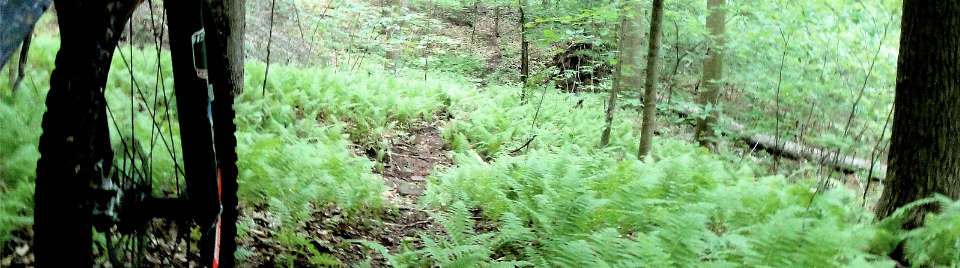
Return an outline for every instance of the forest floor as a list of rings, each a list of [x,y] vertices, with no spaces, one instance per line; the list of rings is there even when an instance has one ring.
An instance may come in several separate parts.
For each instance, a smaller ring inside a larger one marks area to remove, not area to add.
[[[389,149],[381,162],[383,170],[379,171],[388,190],[382,196],[397,209],[384,211],[379,219],[369,219],[371,222],[348,224],[343,221],[350,215],[344,215],[336,206],[328,206],[316,209],[309,221],[300,224],[297,234],[313,239],[313,244],[320,253],[329,254],[351,267],[358,266],[369,259],[371,267],[389,267],[386,259],[380,254],[366,249],[358,243],[350,243],[351,240],[364,240],[376,242],[386,247],[390,253],[398,253],[404,244],[421,245],[419,234],[444,235],[443,227],[418,203],[426,188],[426,179],[435,171],[455,164],[449,157],[449,150],[440,134],[444,121],[430,122],[420,120],[388,137]],[[519,68],[519,66],[503,66],[502,43],[519,43],[517,38],[500,38],[500,36],[519,35],[516,25],[506,18],[512,14],[508,9],[502,9],[499,36],[494,30],[495,22],[493,11],[480,12],[475,31],[473,26],[456,24],[444,19],[441,34],[459,40],[461,45],[458,49],[484,59],[486,66],[480,85],[485,87],[488,83],[487,78],[499,68]],[[273,59],[282,64],[290,64],[318,52],[312,45],[306,45],[300,40],[303,28],[299,21],[283,16],[275,17],[275,31],[269,35],[270,12],[263,10],[248,11],[247,23],[248,57],[265,61],[266,36],[273,36]],[[247,207],[242,205],[240,222],[251,220],[257,225],[249,227],[250,236],[239,243],[239,247],[251,250],[254,255],[245,259],[239,267],[257,267],[272,266],[277,254],[282,252],[280,243],[274,240],[269,230],[276,227],[277,222],[265,208]],[[356,151],[357,155],[367,155],[372,161],[378,161],[372,152]]]
[[[361,240],[373,241],[386,247],[390,253],[399,253],[403,245],[421,245],[420,234],[443,235],[445,231],[432,215],[418,203],[426,188],[426,180],[435,172],[456,164],[449,156],[450,150],[441,136],[444,120],[435,121],[416,121],[382,138],[389,140],[387,150],[381,161],[371,153],[358,150],[356,155],[365,155],[382,166],[382,170],[373,170],[379,173],[388,189],[382,196],[392,205],[377,218],[361,219],[348,215],[334,205],[316,204],[309,208],[313,217],[299,223],[296,234],[311,241],[311,245],[320,253],[332,256],[350,267],[358,266],[368,261],[371,267],[390,267],[384,257],[352,241]],[[519,47],[518,28],[513,19],[517,14],[505,8],[501,12],[499,31],[494,33],[494,12],[487,7],[473,25],[460,25],[444,19],[441,34],[459,40],[461,45],[458,49],[482,59],[486,66],[479,83],[481,87],[495,83],[493,76],[497,70],[505,68],[520,69],[515,61],[507,55],[506,48]],[[267,1],[260,0],[260,7],[248,11],[247,26],[248,58],[265,60],[266,42],[272,36],[273,64],[294,64],[317,53],[318,49],[304,41],[311,40],[310,26],[299,20],[299,16],[274,16],[275,30],[270,34],[270,12],[262,7]],[[277,263],[277,256],[286,252],[274,231],[280,221],[265,208],[241,203],[240,222],[253,222],[246,228],[247,238],[239,242],[239,247],[252,252],[238,267],[274,267]],[[189,257],[180,252],[187,247],[183,241],[175,238],[180,235],[175,224],[155,220],[148,236],[148,262],[156,267],[181,266]],[[3,247],[12,249],[13,254],[0,258],[0,267],[30,267],[33,263],[30,231],[15,232],[13,238]],[[663,134],[690,140],[690,128],[665,128]],[[311,266],[304,254],[292,266]],[[536,62],[541,55],[530,55]]]
[[[429,122],[421,120],[395,132],[389,139],[389,149],[381,162],[383,171],[373,170],[381,174],[388,189],[382,196],[396,209],[389,209],[368,222],[349,222],[355,220],[334,205],[312,206],[312,217],[298,225],[297,235],[312,240],[312,244],[320,253],[332,256],[351,267],[359,265],[369,260],[372,267],[390,267],[382,255],[365,249],[361,244],[349,242],[355,240],[374,241],[386,247],[390,253],[398,253],[404,244],[418,245],[421,241],[418,234],[443,235],[444,231],[432,216],[419,205],[418,200],[426,188],[426,178],[436,170],[455,165],[448,155],[449,150],[440,134],[444,122]],[[271,50],[271,62],[281,65],[306,64],[321,50],[310,42],[310,27],[296,17],[284,16],[273,16],[273,29],[271,33],[271,18],[268,1],[254,1],[247,13],[246,51],[249,59],[265,61],[268,42]],[[241,200],[239,222],[253,222],[246,230],[249,235],[238,241],[238,247],[252,252],[237,267],[273,267],[277,264],[277,256],[286,252],[274,233],[279,221],[264,207],[247,205]],[[471,25],[458,25],[445,20],[440,34],[460,41],[459,49],[485,59],[485,78],[501,67],[518,68],[518,66],[502,66],[502,42],[519,43],[515,38],[500,38],[494,32],[493,11],[480,12],[475,31]],[[164,220],[154,220],[147,227],[145,264],[150,267],[193,267],[198,256],[188,256],[186,237],[192,232],[180,230],[177,223]],[[13,253],[0,258],[0,267],[32,267],[34,263],[32,244],[32,230],[15,231],[4,247]],[[501,15],[500,36],[513,36],[518,34],[516,25],[506,18],[513,13],[503,8]],[[134,17],[143,25],[145,33],[137,38],[145,38],[157,30],[148,22],[149,10],[142,7]],[[43,26],[55,34],[57,27],[55,19]],[[309,266],[306,257],[300,256],[294,266]],[[163,5],[157,2],[153,12],[159,15]],[[379,161],[367,152],[357,151],[357,155],[368,155],[373,161]],[[138,43],[148,44],[148,39],[137,39]],[[292,6],[297,12],[301,12],[300,7]],[[482,85],[488,84],[484,78]]]
[[[352,268],[367,261],[369,256],[371,267],[389,267],[382,254],[369,252],[360,243],[352,243],[351,240],[361,240],[374,241],[387,248],[390,253],[398,253],[402,244],[420,244],[418,234],[442,235],[444,231],[434,218],[418,204],[418,197],[423,195],[426,185],[425,179],[434,171],[452,165],[452,161],[447,156],[448,151],[440,134],[441,122],[416,121],[406,130],[389,137],[389,150],[382,163],[384,168],[382,172],[383,180],[388,189],[382,196],[397,209],[389,209],[381,214],[380,218],[372,219],[365,223],[349,223],[349,216],[335,206],[327,206],[317,209],[313,207],[312,217],[298,226],[297,236],[309,237],[313,246],[321,253],[332,255]],[[252,219],[255,225],[249,227],[250,236],[238,245],[252,251],[253,255],[245,259],[239,267],[273,267],[275,256],[283,251],[282,246],[274,238],[271,232],[278,224],[276,219],[264,208],[254,208],[244,207],[241,222]],[[295,265],[310,266],[306,262]]]

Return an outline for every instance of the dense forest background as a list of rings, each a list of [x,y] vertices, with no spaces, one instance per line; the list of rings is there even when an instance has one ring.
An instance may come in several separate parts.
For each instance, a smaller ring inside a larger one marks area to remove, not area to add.
[[[955,126],[948,117],[960,111],[957,65],[960,16],[956,1],[946,1],[940,9],[893,0],[829,1],[641,0],[637,1],[265,0],[224,1],[245,4],[241,40],[231,52],[245,55],[246,63],[234,63],[239,85],[236,106],[241,210],[238,267],[747,267],[954,267],[960,265],[960,189],[937,185],[957,185],[957,170],[924,173],[926,181],[912,181],[899,166],[956,166]],[[48,12],[35,29],[26,61],[0,69],[0,267],[30,267],[33,192],[42,105],[59,44],[55,14]],[[162,3],[140,8],[114,62],[106,93],[115,113],[157,118],[143,109],[151,95],[129,104],[136,79],[172,86],[163,22]],[[151,227],[147,261],[159,267],[187,266],[189,246],[180,246],[175,229],[158,220]],[[921,133],[948,133],[927,143],[928,135],[891,143],[895,128],[895,100],[915,91],[911,108],[897,113]],[[942,66],[906,65],[947,71],[913,72],[941,79],[921,85],[943,85],[911,91],[897,81],[925,81],[897,69],[925,55],[940,55]],[[894,143],[948,148],[911,160],[889,161]],[[175,158],[153,164],[158,195],[177,187],[172,179]],[[154,130],[147,121],[140,125],[116,121],[113,142]],[[915,40],[912,57],[903,57],[903,40]],[[887,190],[909,196],[883,203]],[[941,97],[941,102],[919,101],[931,94]],[[920,33],[905,39],[902,28]],[[168,149],[159,147],[151,154],[168,155]],[[903,185],[928,185],[922,192]]]

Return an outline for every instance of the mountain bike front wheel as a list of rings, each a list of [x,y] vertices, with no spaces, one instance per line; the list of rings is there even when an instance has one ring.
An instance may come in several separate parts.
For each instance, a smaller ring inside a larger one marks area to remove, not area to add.
[[[135,78],[132,47],[134,30],[125,38],[131,46],[129,62],[117,48],[127,23],[140,2],[136,0],[57,0],[56,4],[61,33],[61,49],[58,53],[46,101],[47,111],[43,117],[35,196],[34,251],[37,267],[141,266],[144,253],[146,229],[153,218],[165,218],[193,224],[189,231],[181,230],[181,237],[200,237],[186,246],[199,252],[190,253],[197,267],[229,267],[233,265],[236,229],[236,140],[234,133],[231,87],[227,85],[223,50],[216,35],[218,31],[211,21],[209,5],[206,1],[168,1],[165,8],[169,22],[169,43],[172,59],[175,99],[168,97],[162,81],[163,70],[157,70],[157,82],[149,93],[149,81]],[[108,76],[116,52],[130,72],[128,101],[110,102],[106,96]],[[164,34],[162,30],[157,36],[157,69],[162,69],[159,63]],[[166,191],[157,186],[172,186],[176,191]],[[138,119],[149,118],[149,123],[136,124]],[[121,136],[111,143],[110,135]],[[129,108],[116,107],[129,103]]]

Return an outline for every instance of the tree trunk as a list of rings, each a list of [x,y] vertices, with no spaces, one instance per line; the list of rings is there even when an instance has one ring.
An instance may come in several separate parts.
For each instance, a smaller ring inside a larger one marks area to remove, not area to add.
[[[471,44],[473,44],[475,40],[477,26],[480,22],[479,5],[479,0],[475,0],[473,8],[474,12],[474,22],[472,23]]]
[[[614,114],[616,107],[616,100],[620,90],[621,85],[622,67],[624,63],[622,58],[624,50],[629,49],[624,42],[629,38],[625,37],[627,30],[628,19],[625,15],[621,20],[620,29],[618,39],[618,46],[620,51],[617,54],[616,58],[618,62],[614,70],[611,88],[605,116],[605,126],[601,134],[600,147],[605,147],[609,142]]]
[[[494,15],[495,19],[494,32],[495,37],[499,38],[500,36],[499,26],[500,12],[500,7],[498,6],[494,6]]]
[[[725,29],[725,11],[722,6],[725,5],[726,0],[707,0],[708,7],[711,11],[707,18],[706,25],[713,39],[712,45],[707,49],[707,58],[704,63],[702,77],[701,81],[703,90],[699,97],[699,104],[704,107],[711,107],[711,109],[707,109],[708,114],[705,118],[699,119],[696,127],[694,136],[700,145],[707,148],[711,151],[715,151],[716,136],[714,130],[719,112],[715,107],[717,105],[720,94],[720,84],[718,81],[722,79],[723,73],[723,52]]]
[[[244,47],[245,23],[245,4],[246,0],[213,0],[211,3],[214,15],[214,20],[218,27],[220,33],[219,40],[224,45],[228,74],[227,82],[235,96],[243,93],[244,75],[244,62],[245,58]]]
[[[388,44],[387,57],[386,69],[392,72],[396,72],[399,67],[400,53],[400,49],[399,44]],[[395,27],[386,31],[386,39],[390,42],[400,34],[401,29],[405,26],[403,22],[399,22],[393,26]],[[401,17],[405,16],[408,8],[408,0],[400,0],[396,2],[399,16]]]
[[[640,90],[641,86],[643,82],[644,72],[643,66],[644,62],[643,48],[645,35],[642,24],[643,19],[642,6],[638,2],[634,7],[635,14],[633,14],[633,19],[628,21],[628,25],[629,30],[627,34],[630,38],[624,42],[629,49],[623,50],[623,58],[626,69],[621,78],[621,90]]]
[[[646,72],[645,91],[643,103],[643,119],[641,129],[638,157],[641,161],[649,154],[652,148],[652,138],[656,124],[656,87],[658,83],[658,63],[660,47],[661,29],[661,25],[663,14],[663,0],[653,0],[650,30]]]
[[[521,31],[520,29],[521,41],[521,70],[520,79],[522,88],[521,91],[521,100],[524,100],[526,96],[526,88],[527,80],[529,72],[529,67],[528,63],[529,59],[528,48],[528,43],[525,36],[525,27],[526,21],[524,8],[528,2],[527,0],[521,0],[521,4],[519,8],[520,14],[520,23]]]
[[[960,0],[941,1],[918,0],[904,1],[903,8],[894,115],[886,181],[882,194],[876,208],[876,215],[881,219],[890,216],[896,209],[916,200],[941,194],[956,200],[960,195],[960,117],[960,28]],[[926,213],[940,211],[937,203],[926,206],[921,206],[911,211],[903,227],[909,230],[921,226]]]
[[[33,36],[32,31],[26,35],[23,41],[22,46],[20,50],[17,69],[17,74],[16,79],[12,82],[11,87],[11,91],[15,93],[18,89],[20,84],[24,78],[25,74],[25,70],[28,59],[28,55]]]
[[[625,14],[621,22],[620,36],[618,42],[619,52],[617,56],[618,63],[614,70],[613,83],[607,107],[605,127],[601,136],[601,147],[608,144],[614,116],[616,109],[616,99],[620,91],[625,89],[630,90],[635,88],[639,88],[639,77],[641,77],[641,70],[640,65],[641,61],[642,41],[644,34],[641,25],[642,20],[640,16],[629,16]],[[642,8],[638,5],[634,7],[634,11],[638,11]]]

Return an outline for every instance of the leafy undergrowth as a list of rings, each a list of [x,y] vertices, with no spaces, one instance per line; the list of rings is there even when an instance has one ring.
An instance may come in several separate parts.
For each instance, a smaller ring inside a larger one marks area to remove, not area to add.
[[[960,218],[954,210],[931,218],[925,227],[905,233],[895,228],[902,217],[892,217],[875,225],[872,213],[862,208],[849,189],[835,189],[815,194],[810,188],[813,179],[790,183],[779,175],[759,175],[755,166],[733,164],[684,141],[663,137],[657,140],[652,160],[642,162],[620,152],[637,149],[630,120],[616,122],[613,133],[629,133],[615,136],[609,148],[597,149],[598,135],[603,119],[598,96],[580,96],[587,100],[580,109],[570,95],[548,92],[537,116],[537,100],[521,106],[514,93],[519,89],[494,87],[455,110],[444,135],[457,151],[457,166],[431,177],[423,203],[442,212],[438,215],[449,237],[424,237],[426,247],[388,256],[396,267],[511,267],[516,266],[551,267],[891,267],[895,264],[885,256],[900,241],[906,240],[906,252],[914,265],[959,265],[958,246],[960,239]],[[528,153],[517,156],[507,152],[535,134]],[[470,155],[472,149],[487,156],[489,163]],[[941,199],[934,200],[955,209],[960,204]],[[538,117],[535,128],[529,128],[534,117]]]
[[[382,195],[386,189],[380,176],[375,174],[377,164],[356,151],[357,146],[382,158],[386,148],[386,137],[416,121],[436,119],[454,99],[473,94],[458,77],[436,75],[430,81],[404,76],[388,77],[382,74],[353,74],[317,68],[272,67],[266,98],[259,91],[264,74],[264,64],[250,63],[247,67],[247,91],[237,98],[237,111],[240,196],[244,212],[268,213],[276,225],[269,229],[269,239],[276,243],[277,255],[268,257],[275,264],[344,265],[341,261],[313,246],[316,238],[302,235],[303,223],[336,213],[336,220],[325,219],[323,223],[363,230],[381,228],[378,222],[367,219],[394,218],[405,213],[389,214],[396,209],[387,204]],[[28,76],[18,92],[11,95],[6,75],[0,76],[3,95],[0,104],[2,146],[0,178],[0,239],[4,261],[12,261],[14,247],[28,249],[32,222],[33,194],[43,103],[58,44],[57,39],[39,35],[34,41],[27,70]],[[153,135],[151,117],[157,118],[164,138],[154,135],[157,146],[152,153],[156,157],[153,172],[158,194],[173,192],[177,182],[166,144],[179,145],[178,124],[173,120],[167,125],[166,112],[176,119],[175,100],[168,109],[154,101],[155,97],[174,96],[167,52],[156,54],[149,48],[133,51],[134,63],[123,60],[132,52],[120,53],[115,57],[105,93],[115,120],[110,120],[114,150],[123,151],[121,136],[129,141],[131,125],[127,120],[132,112],[136,118],[134,132],[139,139]],[[252,215],[241,223],[241,239],[250,238]],[[133,65],[133,77],[142,91],[130,91],[131,75],[126,65]],[[163,86],[156,84],[158,60],[163,64]],[[255,254],[250,247],[237,253],[241,261]],[[18,254],[18,263],[29,264],[28,252]],[[138,141],[141,146],[148,144],[147,139]],[[130,107],[131,93],[136,106]],[[16,246],[7,246],[14,239]]]
[[[288,130],[310,129],[310,126],[293,126],[298,123],[303,124],[318,120],[328,125],[340,125],[345,134],[349,134],[349,139],[366,150],[371,149],[377,152],[376,159],[382,159],[386,143],[384,136],[395,129],[408,127],[411,122],[421,119],[432,122],[437,114],[443,112],[455,101],[473,95],[466,78],[448,75],[441,75],[426,81],[413,75],[388,75],[373,69],[365,69],[352,72],[321,68],[304,68],[289,66],[271,66],[270,78],[267,82],[265,97],[261,90],[265,68],[262,64],[250,64],[246,70],[247,90],[238,100],[238,109],[246,109],[247,105],[261,107],[248,120],[237,124],[246,127],[257,127],[283,133]],[[302,138],[303,133],[289,133]],[[301,122],[305,118],[314,119]]]
[[[539,88],[525,105],[520,105],[519,89],[515,87],[493,86],[485,88],[485,94],[463,100],[453,111],[453,116],[458,119],[451,122],[444,130],[444,137],[456,151],[464,153],[472,149],[485,158],[491,158],[523,146],[528,139],[533,139],[527,147],[551,150],[562,148],[587,152],[598,151],[599,135],[603,126],[603,97],[598,94],[585,94],[577,95],[562,93],[552,89],[541,93]],[[634,154],[638,138],[631,117],[622,115],[630,112],[622,111],[615,122],[612,132],[611,144],[606,150]],[[654,155],[660,154],[654,150]],[[577,104],[582,100],[582,105]]]
[[[248,207],[264,208],[275,222],[269,239],[280,242],[282,249],[274,263],[293,265],[343,265],[333,255],[351,250],[348,245],[315,246],[316,238],[308,232],[304,235],[304,229],[318,228],[309,224],[334,225],[348,238],[368,238],[343,230],[381,228],[380,217],[392,218],[387,212],[393,209],[382,196],[386,189],[381,176],[374,174],[376,163],[354,151],[353,144],[360,145],[361,149],[373,151],[376,159],[383,159],[388,137],[400,127],[406,127],[418,120],[435,120],[434,116],[446,109],[452,100],[469,93],[454,80],[422,80],[400,76],[388,77],[382,74],[364,74],[337,73],[330,69],[271,66],[266,97],[260,90],[265,68],[262,64],[250,63],[246,68],[247,89],[236,104],[240,162],[240,197]],[[248,247],[237,256],[248,257],[255,254]],[[321,219],[336,214],[336,220]],[[248,228],[255,223],[241,222]]]
[[[59,46],[58,41],[47,38],[36,38],[29,55],[31,69],[27,69],[25,78],[15,95],[11,92],[8,73],[9,66],[0,70],[0,95],[0,245],[10,240],[13,232],[31,226],[33,222],[33,193],[36,162],[39,157],[38,144],[41,132],[40,127],[49,76],[54,64],[54,56]],[[2,247],[0,253],[7,254]]]
[[[247,219],[241,221],[241,241],[263,234],[274,248],[245,247],[237,254],[243,264],[253,262],[259,250],[271,250],[270,263],[279,266],[344,266],[364,260],[346,260],[338,251],[354,250],[361,245],[380,252],[392,266],[399,267],[714,267],[894,267],[885,256],[902,240],[914,265],[960,266],[960,204],[936,198],[922,202],[945,202],[945,213],[929,217],[925,227],[908,232],[896,229],[901,215],[877,223],[846,188],[813,194],[811,179],[792,182],[779,175],[761,174],[753,164],[727,161],[731,156],[710,154],[698,147],[670,137],[657,137],[652,159],[640,163],[633,154],[638,143],[633,116],[620,116],[614,125],[612,143],[604,149],[597,146],[603,119],[603,96],[588,94],[572,95],[546,89],[542,104],[538,94],[521,104],[515,87],[491,86],[479,91],[456,75],[434,75],[427,81],[414,74],[389,75],[363,67],[352,73],[320,68],[272,66],[265,97],[260,90],[264,72],[263,64],[247,64],[246,92],[236,100],[241,196]],[[410,217],[414,214],[390,211],[421,209],[394,207],[383,198],[384,187],[377,163],[363,155],[365,150],[376,161],[384,157],[390,136],[420,120],[434,121],[439,113],[452,117],[441,133],[453,151],[457,166],[432,173],[422,204],[443,227],[445,235],[425,233],[401,242],[399,251],[374,242],[341,239],[369,239],[350,230],[376,230],[392,217]],[[0,129],[2,152],[0,156],[0,242],[10,241],[14,232],[30,229],[33,185],[42,102],[57,45],[52,39],[37,38],[31,56],[30,74],[19,93],[10,94],[3,75]],[[107,100],[129,100],[129,83],[123,61],[115,60]],[[142,52],[133,70],[137,76],[154,77],[156,56]],[[324,232],[329,224],[349,235],[332,237]],[[135,99],[146,105],[153,94]],[[10,246],[4,246],[2,260],[11,252]],[[117,106],[116,114],[134,110]],[[254,229],[263,220],[269,229]],[[152,153],[166,155],[162,147]],[[158,180],[171,180],[160,172]],[[149,123],[138,130],[149,132]]]

